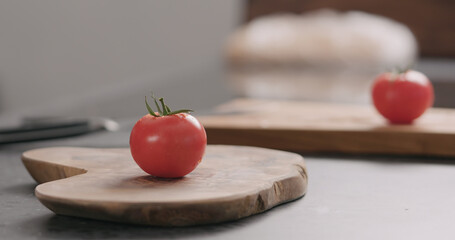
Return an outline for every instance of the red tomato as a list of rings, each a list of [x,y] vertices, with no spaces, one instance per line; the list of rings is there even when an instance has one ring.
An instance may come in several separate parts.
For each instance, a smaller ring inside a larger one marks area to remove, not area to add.
[[[431,83],[425,75],[419,72],[411,70],[409,70],[402,73],[383,73],[376,78],[372,89],[372,96],[374,105],[380,114],[389,120],[392,124],[409,124],[424,113],[426,109],[433,105],[434,98],[433,87]]]
[[[183,177],[195,169],[202,159],[205,149],[207,140],[205,130],[196,118],[186,113],[178,113],[167,115],[155,113],[156,117],[149,114],[142,117],[133,127],[130,137],[130,148],[132,156],[136,163],[146,172],[156,177],[171,178]],[[162,108],[170,110],[167,106]]]

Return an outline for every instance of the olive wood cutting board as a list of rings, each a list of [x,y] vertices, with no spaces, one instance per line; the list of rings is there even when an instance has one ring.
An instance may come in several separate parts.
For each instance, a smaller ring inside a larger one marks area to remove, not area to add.
[[[36,149],[25,152],[22,156],[23,163],[33,178],[39,183],[34,193],[41,203],[57,214],[136,224],[166,226],[183,226],[214,223],[238,219],[262,212],[280,204],[299,198],[305,194],[307,187],[307,175],[303,159],[300,155],[281,151],[250,147],[228,146],[208,146],[200,165],[191,173],[180,179],[163,179],[152,177],[141,170],[132,159],[129,149],[100,149],[63,147]]]
[[[264,100],[258,99],[237,99],[216,108],[213,115],[198,117],[206,129],[209,144],[220,144],[247,145],[301,152],[323,152],[361,154],[389,154],[455,157],[455,110],[434,108],[429,110],[411,125],[390,125],[372,106],[352,105],[291,101]]]

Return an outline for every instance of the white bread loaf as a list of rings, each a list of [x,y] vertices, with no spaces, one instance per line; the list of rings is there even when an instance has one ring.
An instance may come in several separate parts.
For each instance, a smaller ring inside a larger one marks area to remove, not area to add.
[[[417,56],[417,42],[411,31],[404,25],[384,17],[361,12],[353,12],[341,13],[329,10],[321,10],[300,15],[290,14],[273,15],[256,19],[241,28],[233,34],[228,43],[228,56],[232,61],[265,62],[271,62],[282,63],[286,62],[323,63],[355,63],[393,66],[411,64]]]
[[[405,67],[411,65],[417,57],[417,42],[411,31],[405,26],[387,18],[361,12],[353,12],[341,13],[329,10],[321,10],[300,15],[290,14],[282,14],[263,17],[254,20],[238,29],[230,38],[227,45],[227,57],[230,64],[231,82],[238,95],[250,97],[260,97],[350,102],[366,103],[369,99],[369,90],[370,84],[374,77],[381,72],[394,67]]]

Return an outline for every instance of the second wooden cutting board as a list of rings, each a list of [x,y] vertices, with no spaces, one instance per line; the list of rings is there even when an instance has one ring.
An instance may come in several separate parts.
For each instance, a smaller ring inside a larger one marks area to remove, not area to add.
[[[455,157],[455,110],[445,109],[431,109],[411,125],[390,125],[378,114],[372,106],[345,105],[337,104],[250,99],[238,99],[218,107],[213,115],[198,117],[206,128],[209,144],[224,144],[256,146],[301,152],[322,152],[364,154],[389,154]]]

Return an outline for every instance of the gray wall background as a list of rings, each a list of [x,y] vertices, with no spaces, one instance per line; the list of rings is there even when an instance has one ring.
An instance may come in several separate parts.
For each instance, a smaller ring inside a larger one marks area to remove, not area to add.
[[[198,109],[209,107],[230,96],[224,85],[223,45],[227,36],[241,22],[241,0],[229,1],[194,0],[190,1],[164,0],[154,1],[83,0],[77,1],[44,0],[0,0],[0,114],[39,115],[78,115],[105,116],[117,118],[134,117],[145,114],[143,98],[152,89],[159,95],[165,95],[172,106],[179,107],[192,107]]]

